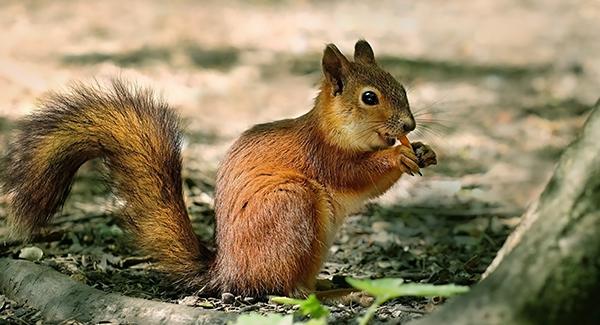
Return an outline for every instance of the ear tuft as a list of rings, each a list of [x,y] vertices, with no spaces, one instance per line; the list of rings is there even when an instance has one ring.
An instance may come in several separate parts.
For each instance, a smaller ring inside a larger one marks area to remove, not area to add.
[[[354,60],[357,62],[359,62],[367,64],[376,64],[375,59],[374,53],[370,45],[366,40],[363,39],[358,41],[355,45]]]
[[[334,96],[342,92],[343,91],[345,75],[347,71],[349,63],[347,59],[339,50],[334,44],[328,44],[325,49],[322,60],[322,65],[324,74],[327,82],[331,84],[333,91]]]

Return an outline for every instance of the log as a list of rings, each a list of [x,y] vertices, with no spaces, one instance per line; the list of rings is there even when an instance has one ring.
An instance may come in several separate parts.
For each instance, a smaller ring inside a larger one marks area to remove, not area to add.
[[[22,260],[16,260],[5,258],[0,258],[0,292],[12,300],[29,305],[41,311],[47,321],[63,322],[67,320],[75,320],[86,323],[98,323],[103,322],[145,324],[222,324],[235,319],[236,315],[173,304],[128,297],[112,293],[106,293],[77,282],[66,276],[48,267]]]
[[[432,324],[600,324],[600,309],[597,304],[600,294],[600,104],[595,105],[578,139],[563,153],[551,179],[542,194],[526,213],[522,223],[509,238],[485,278],[467,294],[453,299],[428,317],[415,321],[417,325]]]

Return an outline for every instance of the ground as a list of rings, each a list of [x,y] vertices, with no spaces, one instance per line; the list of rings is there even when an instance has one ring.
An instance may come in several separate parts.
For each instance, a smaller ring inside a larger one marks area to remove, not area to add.
[[[335,242],[321,276],[343,286],[343,277],[400,277],[414,282],[475,284],[528,204],[540,191],[562,150],[573,140],[598,95],[600,83],[600,45],[595,34],[600,24],[600,7],[596,1],[470,1],[469,5],[443,1],[322,2],[304,1],[197,2],[119,1],[3,1],[0,5],[0,27],[3,31],[0,47],[0,151],[6,146],[14,121],[35,108],[35,99],[49,89],[60,90],[74,80],[92,81],[117,76],[154,88],[185,118],[187,135],[184,150],[184,189],[196,232],[208,241],[212,235],[214,174],[221,157],[238,134],[255,123],[296,116],[310,109],[320,75],[319,59],[325,43],[335,42],[348,56],[356,39],[365,38],[372,44],[380,63],[406,86],[412,109],[422,120],[411,140],[429,142],[439,154],[439,165],[426,170],[423,177],[405,177],[390,192],[347,220]],[[10,240],[2,218],[0,224],[0,255],[17,258],[22,247],[37,246],[45,252],[41,262],[96,288],[127,295],[235,312],[253,310],[291,312],[287,308],[240,297],[230,304],[215,298],[197,300],[173,289],[153,269],[152,261],[130,246],[112,214],[115,203],[102,183],[97,161],[82,168],[66,206],[46,235],[30,245]],[[430,312],[443,301],[406,298],[387,303],[377,314],[377,321],[404,321]],[[13,303],[0,296],[0,321],[30,323],[41,319],[36,310]],[[333,306],[332,321],[342,323],[362,312],[361,306]],[[0,216],[4,215],[4,199],[0,196]]]

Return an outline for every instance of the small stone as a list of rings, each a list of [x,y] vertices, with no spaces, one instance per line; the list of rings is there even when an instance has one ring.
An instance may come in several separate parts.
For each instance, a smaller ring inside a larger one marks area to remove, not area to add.
[[[329,250],[332,255],[334,254],[340,250],[340,246],[336,245],[332,245]]]
[[[187,296],[183,298],[179,300],[178,299],[178,304],[183,305],[191,306],[195,306],[199,299],[197,296]]]
[[[28,260],[31,261],[40,261],[43,256],[43,252],[40,248],[33,246],[31,247],[26,247],[21,249],[18,257],[22,259]]]
[[[381,261],[377,262],[377,265],[381,268],[391,268],[393,266],[391,262],[387,261]]]
[[[383,221],[377,221],[372,223],[371,228],[372,228],[374,232],[378,232],[385,231],[391,228],[391,223]]]
[[[235,297],[233,294],[229,293],[225,292],[227,293],[223,293],[221,297],[222,302],[226,304],[233,304],[235,301]]]
[[[374,242],[381,243],[386,243],[393,242],[395,238],[394,235],[393,235],[388,232],[384,231],[380,231],[376,233],[372,235],[371,234],[371,238]]]
[[[256,298],[252,297],[244,297],[243,300],[243,302],[248,304],[252,304],[256,303]]]

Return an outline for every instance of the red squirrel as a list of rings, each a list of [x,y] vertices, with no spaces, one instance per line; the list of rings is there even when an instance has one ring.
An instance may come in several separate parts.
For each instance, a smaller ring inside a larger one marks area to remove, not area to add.
[[[269,294],[303,296],[315,290],[315,281],[337,230],[347,215],[356,211],[367,200],[385,193],[403,174],[420,173],[420,169],[436,163],[436,155],[430,147],[418,142],[407,145],[395,145],[398,138],[406,144],[406,135],[417,127],[403,85],[377,65],[372,48],[364,39],[355,44],[354,61],[348,60],[333,43],[326,46],[322,58],[323,79],[313,109],[300,117],[256,125],[242,134],[228,151],[217,172],[215,207],[216,220],[215,250],[208,249],[193,232],[184,201],[181,176],[182,161],[181,154],[182,133],[177,115],[149,91],[137,89],[117,80],[107,88],[77,85],[67,93],[51,93],[41,101],[41,109],[23,119],[3,161],[2,188],[8,199],[7,219],[13,233],[27,237],[37,232],[48,223],[67,198],[75,173],[85,161],[101,157],[110,172],[110,181],[115,194],[125,203],[118,217],[137,245],[156,259],[158,266],[176,283],[202,292],[216,294],[226,292],[247,296],[263,296]]]

